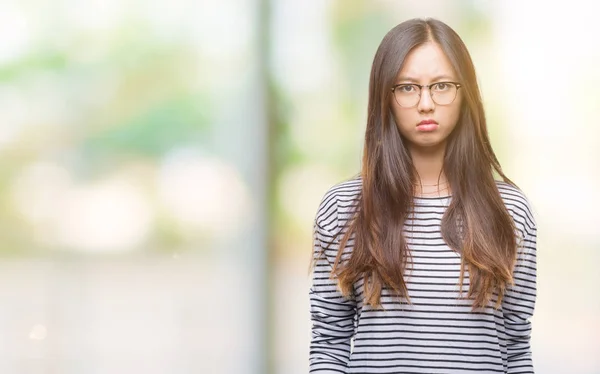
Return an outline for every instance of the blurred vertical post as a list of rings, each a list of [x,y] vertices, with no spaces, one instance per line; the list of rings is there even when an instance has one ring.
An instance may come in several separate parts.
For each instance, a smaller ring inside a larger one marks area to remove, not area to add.
[[[255,263],[254,272],[256,279],[255,283],[257,292],[260,296],[255,304],[256,308],[256,335],[257,339],[256,352],[257,361],[255,370],[255,374],[274,374],[274,361],[272,357],[273,347],[273,322],[274,318],[272,294],[273,264],[273,253],[269,230],[272,213],[274,182],[273,174],[274,170],[272,153],[274,136],[273,96],[271,88],[271,76],[269,69],[271,52],[270,47],[270,36],[271,8],[270,0],[256,0],[258,4],[257,29],[257,61],[256,94],[249,97],[256,97],[257,107],[255,127],[257,134],[254,143],[257,166],[255,170],[260,171],[250,176],[255,179],[248,181],[256,192],[257,212],[261,217],[257,220],[259,227],[255,248]]]

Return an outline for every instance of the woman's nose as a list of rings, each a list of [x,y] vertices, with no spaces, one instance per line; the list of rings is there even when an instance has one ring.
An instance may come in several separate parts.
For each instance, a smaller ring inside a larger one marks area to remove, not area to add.
[[[423,87],[420,94],[420,97],[418,105],[418,110],[422,112],[425,112],[433,110],[435,108],[435,104],[432,99],[430,91],[427,87]]]

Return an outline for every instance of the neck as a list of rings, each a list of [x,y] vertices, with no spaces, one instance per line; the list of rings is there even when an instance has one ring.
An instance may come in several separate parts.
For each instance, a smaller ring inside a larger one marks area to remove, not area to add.
[[[449,190],[441,190],[444,188],[449,188],[445,174],[443,172],[443,165],[445,150],[445,146],[423,149],[411,149],[411,155],[414,166],[417,172],[415,186],[415,193],[418,195],[435,194],[437,190],[440,196],[451,194]]]
[[[411,155],[414,166],[418,174],[417,177],[417,184],[419,181],[423,184],[436,184],[445,182],[445,177],[442,172],[445,148],[439,147],[432,149],[429,148],[425,149],[411,149]]]

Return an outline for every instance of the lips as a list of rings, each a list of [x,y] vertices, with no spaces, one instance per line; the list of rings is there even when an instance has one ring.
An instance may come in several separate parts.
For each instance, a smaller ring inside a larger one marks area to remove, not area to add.
[[[429,119],[428,120],[424,120],[420,122],[417,126],[423,125],[427,125],[432,124],[438,125],[438,124],[435,120]]]
[[[433,120],[422,120],[417,126],[417,131],[426,132],[428,132],[435,131],[438,127],[439,126],[437,122]]]

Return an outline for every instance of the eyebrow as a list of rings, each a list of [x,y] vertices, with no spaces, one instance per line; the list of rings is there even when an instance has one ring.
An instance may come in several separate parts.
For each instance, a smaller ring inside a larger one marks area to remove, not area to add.
[[[402,81],[418,83],[418,80],[415,78],[403,76],[400,76],[398,80],[399,82]],[[453,78],[447,75],[441,75],[434,77],[432,80],[433,82],[438,81],[442,79],[451,80],[453,80]]]

